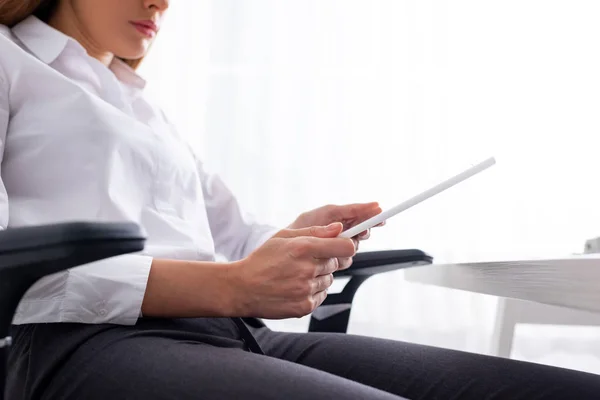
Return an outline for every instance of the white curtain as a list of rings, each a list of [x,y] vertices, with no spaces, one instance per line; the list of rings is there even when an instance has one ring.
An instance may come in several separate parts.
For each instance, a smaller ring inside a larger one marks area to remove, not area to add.
[[[600,3],[595,0],[511,0],[495,2],[472,0],[184,0],[172,3],[166,23],[141,71],[150,80],[149,90],[214,171],[219,172],[243,202],[248,211],[273,224],[285,226],[301,212],[327,203],[378,201],[386,208],[489,155],[497,156],[497,167],[389,221],[386,227],[378,229],[363,249],[420,248],[434,255],[438,262],[489,260],[501,258],[559,256],[581,252],[585,239],[600,235],[600,149],[598,137],[600,130]],[[497,300],[492,297],[407,283],[400,271],[367,280],[355,301],[350,332],[482,352],[487,352]],[[519,327],[514,357],[600,372],[599,328]],[[306,319],[271,322],[278,329],[305,330]]]

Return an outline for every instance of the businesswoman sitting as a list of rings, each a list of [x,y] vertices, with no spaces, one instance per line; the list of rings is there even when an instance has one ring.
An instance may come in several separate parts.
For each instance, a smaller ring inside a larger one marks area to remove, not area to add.
[[[299,317],[310,313],[325,299],[334,271],[350,267],[359,239],[366,239],[368,232],[351,240],[336,237],[344,229],[381,212],[377,203],[324,207],[304,213],[283,230],[250,221],[221,179],[207,172],[157,106],[144,97],[144,80],[134,72],[159,30],[170,2],[166,0],[0,0],[0,138],[1,148],[0,223],[2,228],[77,220],[140,222],[149,238],[145,252],[90,264],[41,279],[31,288],[19,306],[13,325],[14,344],[10,354],[7,399],[371,399],[591,399],[600,394],[600,379],[594,375],[562,369],[387,340],[340,334],[274,332],[255,319]],[[215,262],[215,252],[227,255],[229,262]],[[185,8],[186,0],[175,4]]]

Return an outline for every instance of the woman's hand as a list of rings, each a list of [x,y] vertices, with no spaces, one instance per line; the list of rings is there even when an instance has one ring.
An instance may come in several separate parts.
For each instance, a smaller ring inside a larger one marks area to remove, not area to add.
[[[382,212],[381,208],[377,202],[370,203],[354,204],[340,206],[334,205],[327,205],[301,214],[288,228],[299,229],[312,226],[322,226],[330,224],[334,222],[339,222],[343,224],[343,231],[344,231]],[[368,239],[370,236],[370,230],[366,230],[353,238],[357,249],[359,241]],[[376,226],[381,226],[385,224],[384,222]]]
[[[333,272],[350,266],[340,265],[337,259],[350,259],[356,252],[352,239],[336,238],[343,230],[342,223],[335,223],[328,226],[316,226],[299,229],[285,229],[279,232],[262,246],[246,258],[231,265],[228,282],[235,309],[235,315],[275,319],[305,316],[318,307],[326,298],[327,290],[333,282]]]

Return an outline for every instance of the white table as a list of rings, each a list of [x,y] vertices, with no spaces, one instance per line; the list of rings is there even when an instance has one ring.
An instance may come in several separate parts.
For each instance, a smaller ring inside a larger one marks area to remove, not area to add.
[[[519,260],[449,264],[435,264],[427,266],[405,269],[405,277],[409,281],[504,297],[530,301],[580,310],[600,313],[600,255],[594,254],[554,259]]]

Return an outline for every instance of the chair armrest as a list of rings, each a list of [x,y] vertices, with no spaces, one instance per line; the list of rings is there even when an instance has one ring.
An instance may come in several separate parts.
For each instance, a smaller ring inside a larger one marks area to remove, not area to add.
[[[143,250],[145,239],[138,225],[131,223],[95,223],[75,222],[50,225],[10,228],[0,232],[0,276],[4,279],[12,277],[25,276],[37,278],[76,266],[113,256]]]
[[[355,294],[361,285],[370,277],[376,274],[389,271],[429,264],[433,263],[433,257],[420,250],[414,249],[407,250],[393,250],[366,252],[357,253],[354,257],[352,266],[345,270],[334,273],[335,278],[351,277],[340,293],[330,294],[321,305],[312,314],[309,326],[309,332],[335,332],[346,333],[353,301]]]
[[[434,258],[423,251],[416,249],[408,249],[406,250],[388,250],[382,251],[360,252],[354,256],[352,266],[346,270],[335,272],[334,277],[355,276],[370,276],[381,273],[399,269],[412,267],[431,264]]]
[[[126,253],[143,250],[145,239],[139,227],[131,223],[64,223],[52,225],[12,228],[0,232],[0,339],[8,335],[8,330],[19,302],[28,289],[38,280],[44,276],[94,261]]]

